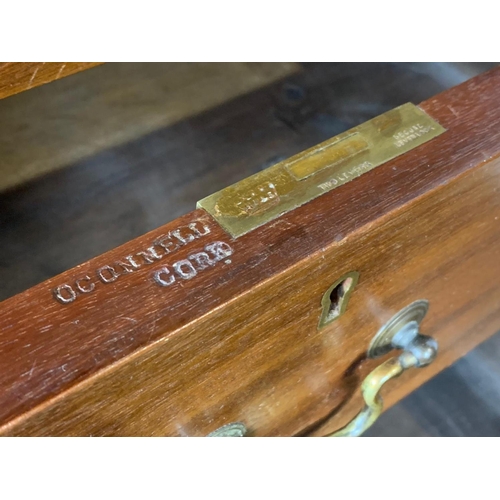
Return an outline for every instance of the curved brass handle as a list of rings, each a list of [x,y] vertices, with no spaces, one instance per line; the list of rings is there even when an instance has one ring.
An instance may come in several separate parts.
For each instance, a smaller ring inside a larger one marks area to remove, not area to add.
[[[369,428],[377,419],[383,411],[383,401],[379,393],[386,382],[401,375],[407,368],[425,366],[419,363],[419,359],[409,352],[405,352],[398,357],[391,358],[375,369],[366,377],[361,386],[361,390],[365,403],[365,407],[349,424],[326,437],[352,437],[359,436]]]
[[[375,422],[382,412],[383,408],[383,401],[379,393],[383,386],[390,380],[399,376],[406,370],[413,367],[422,367],[431,363],[436,357],[438,348],[437,343],[433,338],[420,334],[419,326],[428,311],[428,302],[424,300],[419,300],[402,309],[385,324],[373,338],[368,351],[368,357],[374,358],[385,354],[394,349],[403,349],[402,353],[398,356],[391,358],[373,370],[362,383],[361,390],[365,402],[365,406],[352,421],[342,428],[326,437],[350,437],[359,436],[369,428]],[[221,427],[208,436],[245,436],[247,429],[240,421]]]
[[[379,393],[384,384],[388,381],[400,375],[405,369],[400,361],[399,357],[397,358],[392,358],[373,370],[364,380],[361,387],[361,391],[365,402],[365,406],[355,418],[344,427],[326,437],[348,437],[359,436],[374,423],[383,411],[383,401]]]
[[[437,342],[433,339],[419,333],[419,326],[428,311],[428,302],[424,300],[419,300],[402,309],[382,327],[371,342],[368,352],[368,357],[377,357],[386,353],[393,349],[404,349],[399,356],[391,358],[375,369],[366,377],[361,386],[361,391],[366,405],[349,424],[327,436],[331,437],[349,437],[359,436],[369,428],[375,422],[382,412],[383,408],[383,401],[379,393],[383,386],[390,380],[399,376],[406,370],[413,367],[422,367],[431,363],[437,355]]]

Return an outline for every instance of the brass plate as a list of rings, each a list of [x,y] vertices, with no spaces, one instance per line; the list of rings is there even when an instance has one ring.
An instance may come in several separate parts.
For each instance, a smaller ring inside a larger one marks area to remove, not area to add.
[[[381,327],[371,342],[367,354],[369,358],[376,358],[384,355],[396,348],[393,344],[393,339],[400,331],[411,323],[415,324],[418,331],[418,327],[428,312],[429,304],[428,300],[422,299],[414,302],[404,308],[397,313]]]
[[[202,208],[209,212],[228,233],[234,237],[238,237],[298,207],[322,194],[342,185],[386,162],[418,146],[443,133],[445,129],[418,107],[409,102],[347,131],[331,139],[266,169],[203,199],[197,203],[197,208]]]

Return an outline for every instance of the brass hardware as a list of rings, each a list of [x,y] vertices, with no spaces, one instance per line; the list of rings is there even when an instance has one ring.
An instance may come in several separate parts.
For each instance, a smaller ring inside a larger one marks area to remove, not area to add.
[[[355,271],[352,271],[343,276],[339,279],[326,291],[321,300],[322,308],[322,313],[319,322],[318,328],[321,328],[331,323],[344,313],[351,295],[359,279],[359,273]]]
[[[424,300],[419,300],[412,303],[401,310],[382,326],[370,343],[367,354],[371,358],[376,358],[385,355],[393,349],[405,349],[404,339],[397,341],[401,338],[399,332],[404,331],[409,328],[413,333],[418,332],[418,328],[427,313],[429,305],[428,301]]]
[[[400,355],[391,358],[373,370],[364,380],[361,386],[361,391],[365,402],[365,406],[352,421],[342,428],[326,437],[352,437],[359,436],[364,432],[375,422],[382,412],[383,408],[383,401],[379,393],[383,386],[390,380],[399,376],[406,370],[413,367],[425,367],[435,359],[438,349],[437,343],[433,338],[420,334],[419,326],[428,311],[428,300],[418,300],[401,310],[386,323],[377,333],[373,339],[368,350],[368,357],[376,358],[389,352],[394,349],[402,349],[403,351]],[[208,436],[229,436],[243,437],[248,433],[244,424],[237,422],[222,427],[213,432]]]
[[[344,184],[394,158],[409,151],[443,133],[445,129],[418,107],[409,102],[334,137],[331,139],[266,169],[199,201],[197,207],[202,208],[212,215],[231,236],[238,237],[286,213],[323,194]]]
[[[394,349],[404,349],[401,354],[388,360],[371,372],[362,383],[361,390],[365,402],[365,406],[351,422],[339,430],[329,435],[329,437],[336,437],[359,436],[373,424],[382,412],[383,408],[383,401],[379,394],[382,387],[390,380],[400,375],[406,370],[413,367],[422,367],[431,363],[436,357],[438,348],[437,343],[433,338],[425,336],[419,333],[419,326],[428,309],[428,302],[424,300],[419,300],[404,308],[389,320],[379,331],[371,342],[368,352],[368,357],[378,357]]]

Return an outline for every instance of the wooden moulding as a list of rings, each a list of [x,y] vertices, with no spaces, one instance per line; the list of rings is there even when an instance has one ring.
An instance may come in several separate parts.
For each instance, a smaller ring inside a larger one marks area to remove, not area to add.
[[[367,346],[379,327],[400,309],[416,299],[429,299],[430,309],[421,331],[438,339],[440,350],[437,360],[425,369],[409,371],[388,386],[384,399],[390,405],[500,329],[500,78],[497,68],[419,105],[448,131],[405,154],[239,238],[233,240],[204,210],[197,210],[64,273],[0,304],[0,432],[4,435],[87,435],[204,436],[228,422],[243,421],[253,436],[325,434],[344,424],[360,409],[359,383],[381,360],[366,359]],[[359,281],[341,318],[318,331],[322,295],[339,277],[351,271],[359,271]],[[186,280],[175,275],[176,264],[201,251],[219,252],[219,261]],[[53,289],[65,284],[78,291],[75,299],[65,305],[54,298]],[[129,256],[139,267],[116,277],[107,267]],[[171,286],[159,286],[153,276],[164,267],[171,272],[160,276],[165,280],[177,276]],[[162,247],[147,248],[170,233]],[[158,261],[153,252],[165,255]]]

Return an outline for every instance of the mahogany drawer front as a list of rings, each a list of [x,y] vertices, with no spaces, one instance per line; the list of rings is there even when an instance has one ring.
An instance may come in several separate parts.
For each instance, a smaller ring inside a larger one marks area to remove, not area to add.
[[[0,415],[3,435],[206,435],[228,422],[243,421],[252,435],[326,434],[349,420],[362,403],[356,395],[362,378],[381,361],[366,359],[366,350],[377,329],[398,310],[416,299],[427,299],[431,306],[421,330],[439,340],[439,356],[431,366],[406,373],[389,387],[385,397],[389,405],[500,329],[498,273],[500,247],[498,186],[500,141],[499,89],[500,71],[492,71],[423,103],[422,108],[448,131],[423,145],[239,238],[232,238],[207,214],[200,209],[0,304],[3,342],[0,382],[2,402]],[[322,295],[339,277],[351,271],[359,271],[359,279],[344,314],[328,326],[318,330]],[[154,274],[166,266],[169,280],[178,263],[216,243],[232,250],[222,260],[187,280],[178,279],[170,286],[159,286]],[[178,243],[165,258],[115,278],[105,266],[148,250],[161,236],[178,230]],[[57,301],[52,292],[63,284],[80,291]]]

